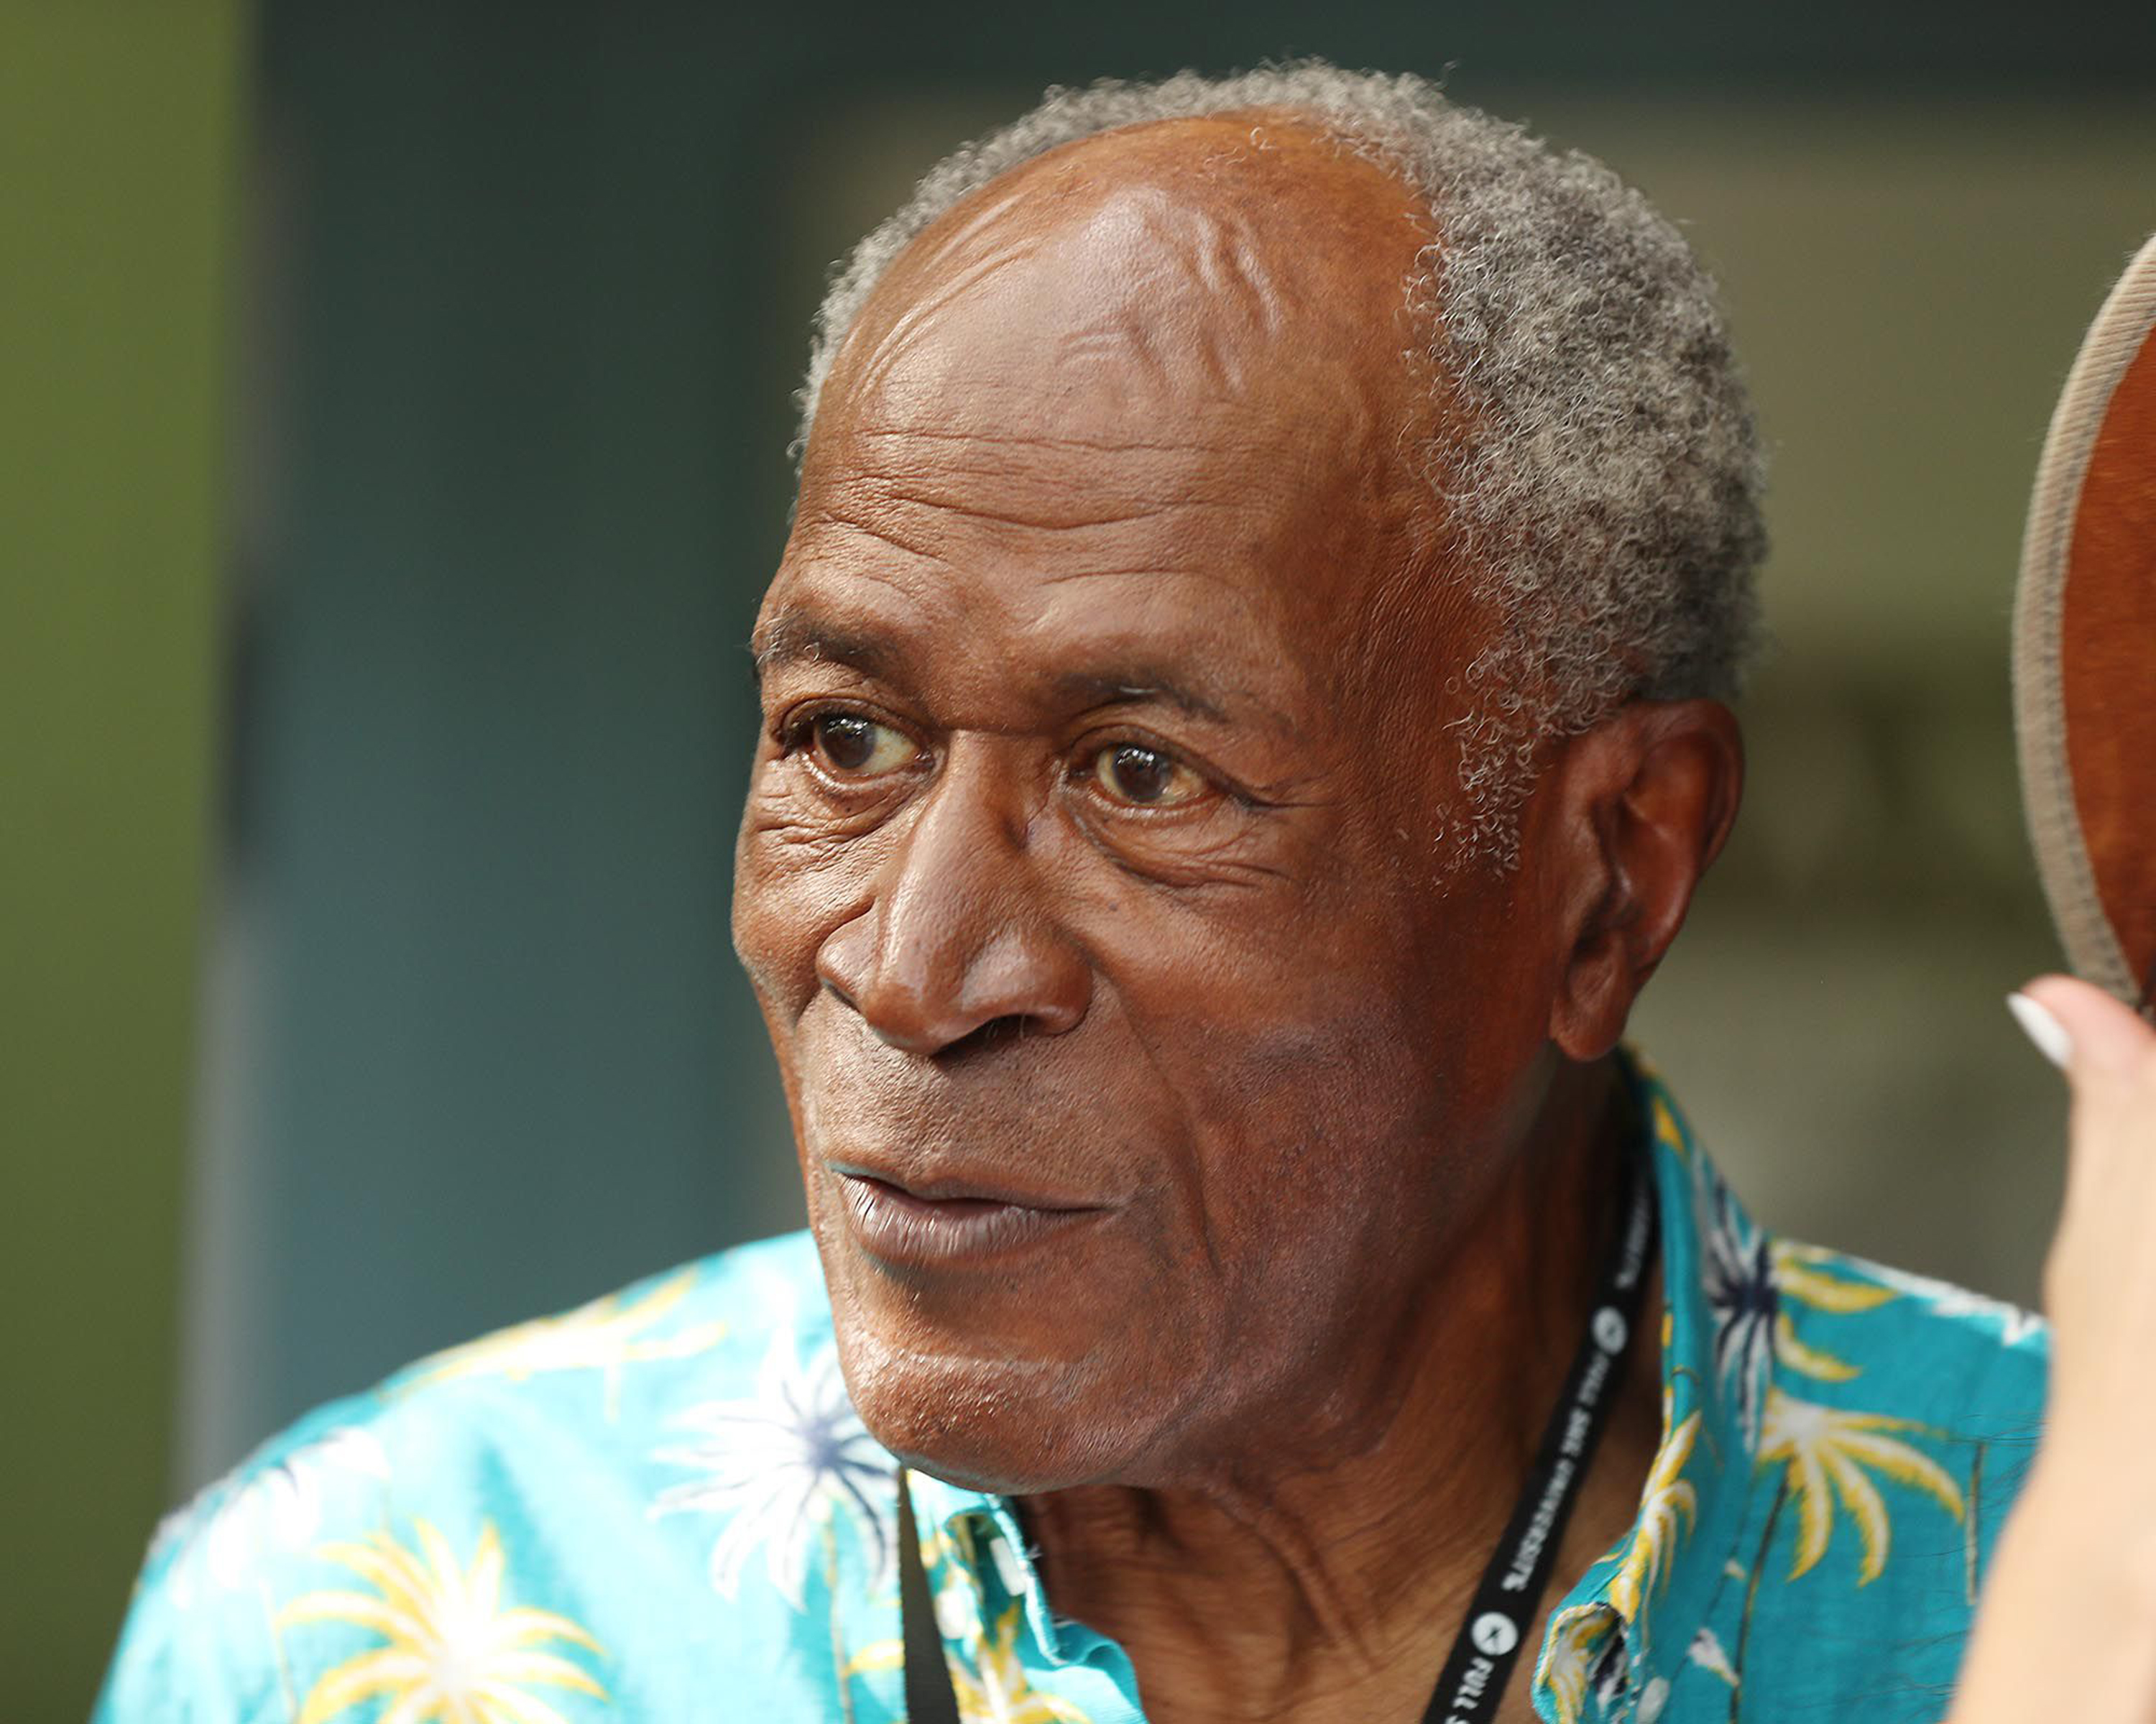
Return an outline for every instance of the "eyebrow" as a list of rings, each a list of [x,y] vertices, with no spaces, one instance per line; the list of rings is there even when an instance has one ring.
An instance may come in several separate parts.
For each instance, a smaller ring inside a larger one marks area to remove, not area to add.
[[[796,609],[780,613],[752,644],[752,664],[758,677],[773,666],[804,662],[839,663],[871,676],[882,674],[897,655],[889,638],[879,633],[848,629],[813,612]]]
[[[1063,673],[1051,680],[1056,694],[1069,700],[1084,700],[1090,707],[1155,700],[1165,702],[1192,716],[1222,723],[1229,722],[1229,715],[1219,701],[1158,667],[1142,664],[1129,664],[1088,671]]]
[[[901,644],[886,633],[843,624],[814,610],[793,608],[775,616],[752,644],[753,667],[759,679],[772,668],[802,663],[839,664],[871,677],[887,677],[906,654]],[[1187,674],[1151,661],[1119,660],[1088,669],[1055,674],[1045,684],[1060,700],[1096,707],[1160,700],[1192,716],[1224,725],[1233,721],[1224,694],[1211,685],[1194,683]],[[1279,714],[1261,702],[1249,700],[1257,714],[1277,725],[1283,722]]]

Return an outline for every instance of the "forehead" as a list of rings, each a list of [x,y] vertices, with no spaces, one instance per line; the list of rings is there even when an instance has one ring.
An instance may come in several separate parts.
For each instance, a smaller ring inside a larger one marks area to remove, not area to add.
[[[1406,353],[1415,343],[1404,289],[1430,227],[1411,191],[1388,171],[1280,116],[1248,115],[1137,127],[1055,151],[983,187],[926,232],[892,264],[839,350],[819,404],[782,589],[881,583],[970,618],[999,611],[1042,638],[1104,630],[1224,653],[1280,659],[1328,684],[1348,631],[1432,530],[1433,501],[1419,459],[1432,418]]]
[[[1297,122],[1250,114],[1135,126],[1054,150],[989,182],[932,224],[893,262],[840,347],[817,423],[963,418],[969,428],[1027,436],[1049,427],[1120,445],[1132,410],[1170,408],[1194,418],[1231,416],[1258,429],[1289,408],[1301,416],[1340,408],[1412,416],[1416,402],[1401,356],[1410,339],[1405,284],[1430,226],[1413,192],[1394,174]]]

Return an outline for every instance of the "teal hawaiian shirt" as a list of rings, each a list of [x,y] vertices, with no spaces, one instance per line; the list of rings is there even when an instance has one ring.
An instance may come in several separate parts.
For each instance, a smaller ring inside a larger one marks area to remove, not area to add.
[[[848,1405],[816,1255],[805,1234],[741,1249],[423,1362],[375,1391],[318,1410],[167,1522],[155,1540],[100,1704],[99,1724],[598,1724],[598,1721],[896,1720],[903,1715],[894,1465]],[[1738,1208],[1657,1081],[1642,1077],[1666,1243],[1662,1437],[1633,1526],[1555,1609],[1532,1678],[1543,1719],[1894,1724],[1939,1718],[2001,1518],[2039,1434],[2047,1342],[2039,1321],[2007,1306],[1763,1234]],[[1055,1613],[1009,1502],[916,1476],[911,1486],[928,1581],[963,1718],[1007,1724],[1121,1724],[1142,1717],[1134,1672],[1118,1646]]]

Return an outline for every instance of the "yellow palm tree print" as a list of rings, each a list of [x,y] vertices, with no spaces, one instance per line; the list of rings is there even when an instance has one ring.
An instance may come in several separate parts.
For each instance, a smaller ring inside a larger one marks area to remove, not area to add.
[[[1556,1724],[1580,1724],[1585,1716],[1596,1663],[1606,1651],[1617,1621],[1609,1607],[1589,1603],[1559,1612],[1553,1619],[1546,1637],[1546,1648],[1537,1670],[1537,1681],[1547,1685],[1552,1700]]]
[[[434,1355],[415,1368],[412,1386],[467,1378],[497,1375],[517,1382],[541,1373],[593,1369],[605,1373],[608,1411],[611,1417],[622,1368],[629,1363],[685,1357],[713,1347],[726,1333],[726,1324],[716,1321],[690,1326],[669,1336],[649,1334],[686,1299],[698,1277],[692,1267],[667,1279],[638,1299],[614,1293],[567,1313],[527,1321]]]
[[[1787,1303],[1793,1301],[1818,1311],[1837,1315],[1854,1315],[1873,1310],[1898,1296],[1893,1289],[1851,1280],[1828,1272],[1824,1265],[1831,1256],[1820,1249],[1775,1239],[1770,1249],[1774,1280],[1783,1299],[1775,1317],[1774,1342],[1776,1358],[1791,1369],[1819,1381],[1846,1382],[1859,1374],[1858,1367],[1805,1343],[1797,1334]]]
[[[974,1670],[968,1672],[957,1660],[950,1662],[951,1673],[961,1724],[1091,1724],[1085,1713],[1065,1699],[1031,1688],[1014,1648],[1019,1628],[1020,1607],[1014,1603],[981,1643]]]
[[[322,1589],[296,1598],[279,1614],[278,1625],[333,1621],[376,1631],[388,1642],[324,1672],[308,1693],[297,1724],[322,1724],[373,1698],[387,1700],[382,1724],[567,1724],[558,1711],[526,1691],[536,1685],[571,1690],[604,1701],[605,1691],[581,1665],[540,1647],[547,1641],[567,1641],[605,1655],[593,1637],[564,1616],[530,1608],[502,1608],[505,1553],[491,1523],[483,1525],[470,1567],[463,1567],[438,1529],[420,1519],[415,1552],[380,1531],[362,1542],[334,1542],[318,1547],[315,1556],[350,1569],[372,1589]]]
[[[1783,1463],[1786,1468],[1782,1492],[1797,1506],[1797,1544],[1789,1575],[1792,1581],[1814,1567],[1825,1553],[1834,1526],[1836,1498],[1856,1524],[1862,1543],[1858,1585],[1867,1584],[1882,1572],[1892,1540],[1891,1516],[1872,1473],[1928,1494],[1958,1522],[1964,1513],[1959,1486],[1935,1460],[1890,1433],[1926,1429],[1913,1421],[1881,1414],[1845,1411],[1805,1401],[1770,1387],[1762,1425],[1758,1459],[1762,1464]]]
[[[1695,1486],[1681,1476],[1689,1461],[1702,1424],[1702,1414],[1696,1410],[1671,1432],[1655,1456],[1645,1484],[1632,1542],[1609,1588],[1609,1600],[1627,1622],[1636,1620],[1643,1598],[1662,1577],[1665,1562],[1678,1539],[1688,1532],[1697,1518],[1697,1500]],[[1671,1399],[1666,1388],[1664,1395],[1664,1428],[1668,1427]]]

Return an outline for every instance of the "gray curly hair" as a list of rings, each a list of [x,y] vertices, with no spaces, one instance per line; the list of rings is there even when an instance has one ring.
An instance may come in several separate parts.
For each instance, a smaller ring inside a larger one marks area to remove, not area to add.
[[[1499,639],[1462,672],[1461,756],[1466,849],[1509,865],[1540,740],[1586,729],[1628,697],[1733,696],[1758,633],[1753,574],[1763,554],[1763,453],[1712,282],[1674,227],[1609,169],[1581,152],[1555,153],[1522,128],[1453,102],[1418,75],[1349,72],[1311,59],[1218,79],[1186,72],[1156,83],[1104,81],[1083,90],[1053,90],[1023,118],[953,152],[930,172],[906,205],[861,241],[834,279],[816,318],[795,454],[805,449],[820,392],[835,354],[886,269],[911,240],[978,187],[1050,149],[1119,127],[1256,110],[1287,110],[1396,172],[1428,206],[1435,234],[1403,286],[1429,345],[1403,356],[1447,399],[1449,433],[1424,463],[1468,565],[1498,602]]]

